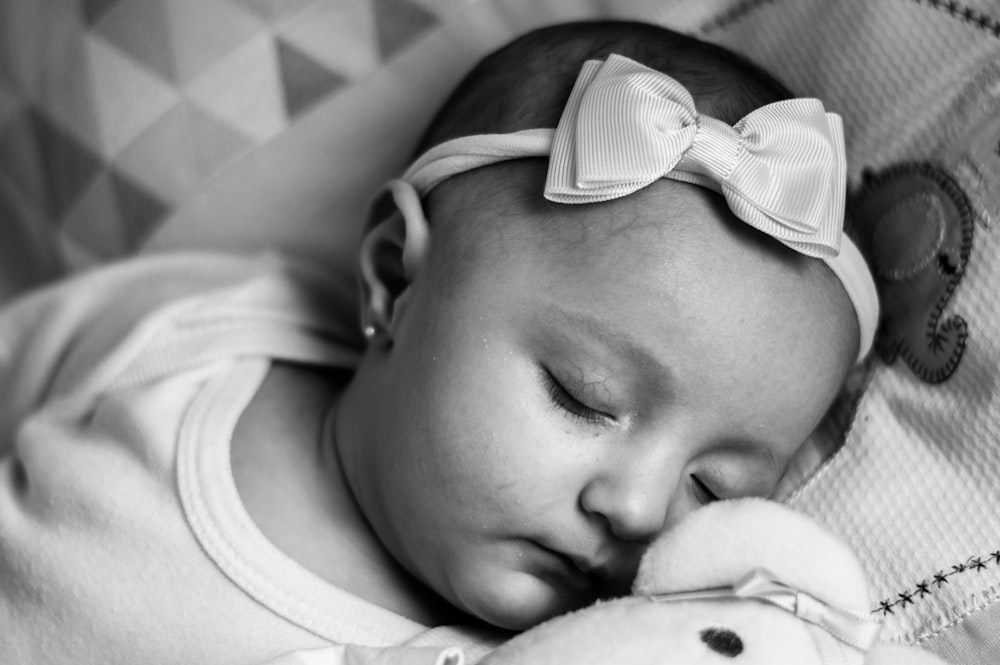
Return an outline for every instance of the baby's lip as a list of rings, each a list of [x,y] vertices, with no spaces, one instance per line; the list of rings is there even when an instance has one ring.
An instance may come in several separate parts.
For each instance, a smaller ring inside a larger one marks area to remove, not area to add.
[[[611,569],[610,561],[589,558],[584,556],[572,555],[567,555],[580,572],[589,575],[595,575],[599,577],[606,577]]]
[[[592,546],[585,542],[574,544],[565,542],[559,543],[544,539],[537,539],[534,543],[550,554],[558,565],[564,583],[593,599],[599,598],[605,599],[628,594],[638,567],[638,561],[644,549],[641,545],[614,541],[601,541]]]
[[[563,551],[539,544],[540,549],[546,554],[547,563],[543,564],[538,572],[552,583],[566,591],[571,591],[573,595],[578,595],[582,598],[588,598],[592,599],[599,593],[600,585],[600,579],[595,575],[580,567],[576,559]]]
[[[610,560],[597,561],[597,562],[585,560],[577,563],[581,570],[590,575],[597,577],[601,582],[602,596],[606,598],[625,595],[632,586],[632,581],[635,576],[636,569],[628,560],[618,559]]]
[[[595,589],[600,591],[600,595],[604,598],[627,594],[635,574],[635,568],[629,557],[605,557],[565,554],[579,572],[589,579]]]

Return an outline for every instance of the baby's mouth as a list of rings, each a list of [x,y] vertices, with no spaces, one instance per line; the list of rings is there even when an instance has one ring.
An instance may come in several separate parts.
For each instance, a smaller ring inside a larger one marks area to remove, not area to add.
[[[605,599],[626,595],[629,591],[633,575],[609,562],[591,560],[585,557],[568,554],[542,546],[539,546],[554,560],[557,573],[555,581],[562,580],[561,585],[576,593],[586,595],[590,600]]]

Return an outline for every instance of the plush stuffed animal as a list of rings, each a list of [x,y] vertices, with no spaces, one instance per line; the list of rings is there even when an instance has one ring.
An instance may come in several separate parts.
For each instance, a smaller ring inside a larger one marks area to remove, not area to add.
[[[833,535],[805,517],[776,503],[755,498],[714,503],[696,512],[654,544],[644,558],[629,597],[599,603],[549,621],[514,638],[479,662],[483,665],[785,665],[945,665],[939,658],[916,648],[877,643],[880,624],[871,610],[866,581],[853,552]]]

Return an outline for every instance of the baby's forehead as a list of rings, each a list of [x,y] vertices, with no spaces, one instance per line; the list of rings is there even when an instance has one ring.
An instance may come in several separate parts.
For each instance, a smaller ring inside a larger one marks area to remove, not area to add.
[[[597,203],[571,204],[549,202],[542,194],[546,174],[544,160],[518,160],[462,174],[443,183],[429,198],[428,212],[433,232],[450,251],[443,254],[443,261],[454,259],[456,254],[474,255],[483,260],[497,259],[511,252],[526,252],[540,260],[586,265],[591,270],[661,265],[700,256],[708,270],[719,254],[738,244],[740,251],[760,254],[759,268],[771,270],[799,270],[803,263],[798,255],[749,227],[732,214],[722,197],[703,188],[676,181],[661,180],[629,196]]]
[[[718,313],[754,321],[768,320],[766,309],[808,320],[794,323],[799,327],[825,324],[849,337],[856,332],[855,314],[841,284],[822,261],[800,255],[744,223],[731,212],[720,194],[686,183],[663,180],[633,194],[607,202],[577,205],[552,203],[542,197],[545,174],[544,160],[522,160],[467,173],[444,184],[447,203],[431,209],[432,234],[439,232],[443,250],[437,258],[456,279],[463,279],[454,272],[464,267],[479,270],[506,262],[546,265],[545,277],[564,275],[561,285],[567,298],[591,298],[604,293],[617,293],[636,308],[658,308],[672,299],[681,304],[692,300],[672,297],[683,290],[728,311]],[[532,288],[520,280],[516,288]],[[495,289],[509,286],[496,282]]]
[[[432,228],[443,243],[461,245],[464,251],[481,253],[486,259],[492,254],[518,250],[555,260],[589,259],[596,261],[602,257],[623,257],[633,252],[647,252],[681,246],[686,224],[677,215],[689,205],[683,198],[672,194],[675,189],[696,189],[686,184],[663,181],[630,196],[604,202],[577,205],[550,202],[542,196],[546,173],[544,160],[516,160],[461,174],[448,180],[431,193],[425,204]],[[712,209],[708,214],[729,214],[724,204]]]

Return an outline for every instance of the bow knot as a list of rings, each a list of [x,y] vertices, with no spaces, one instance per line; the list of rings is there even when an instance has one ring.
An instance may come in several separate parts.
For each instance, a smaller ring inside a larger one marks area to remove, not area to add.
[[[610,200],[630,194],[664,177],[704,186],[723,195],[735,216],[799,252],[819,258],[838,255],[846,189],[846,165],[840,116],[826,112],[818,99],[794,99],[772,103],[754,111],[732,126],[709,116],[699,114],[690,93],[675,79],[624,57],[612,54],[605,62],[588,61],[581,70],[554,135],[545,195],[550,200],[563,203],[585,203]]]

